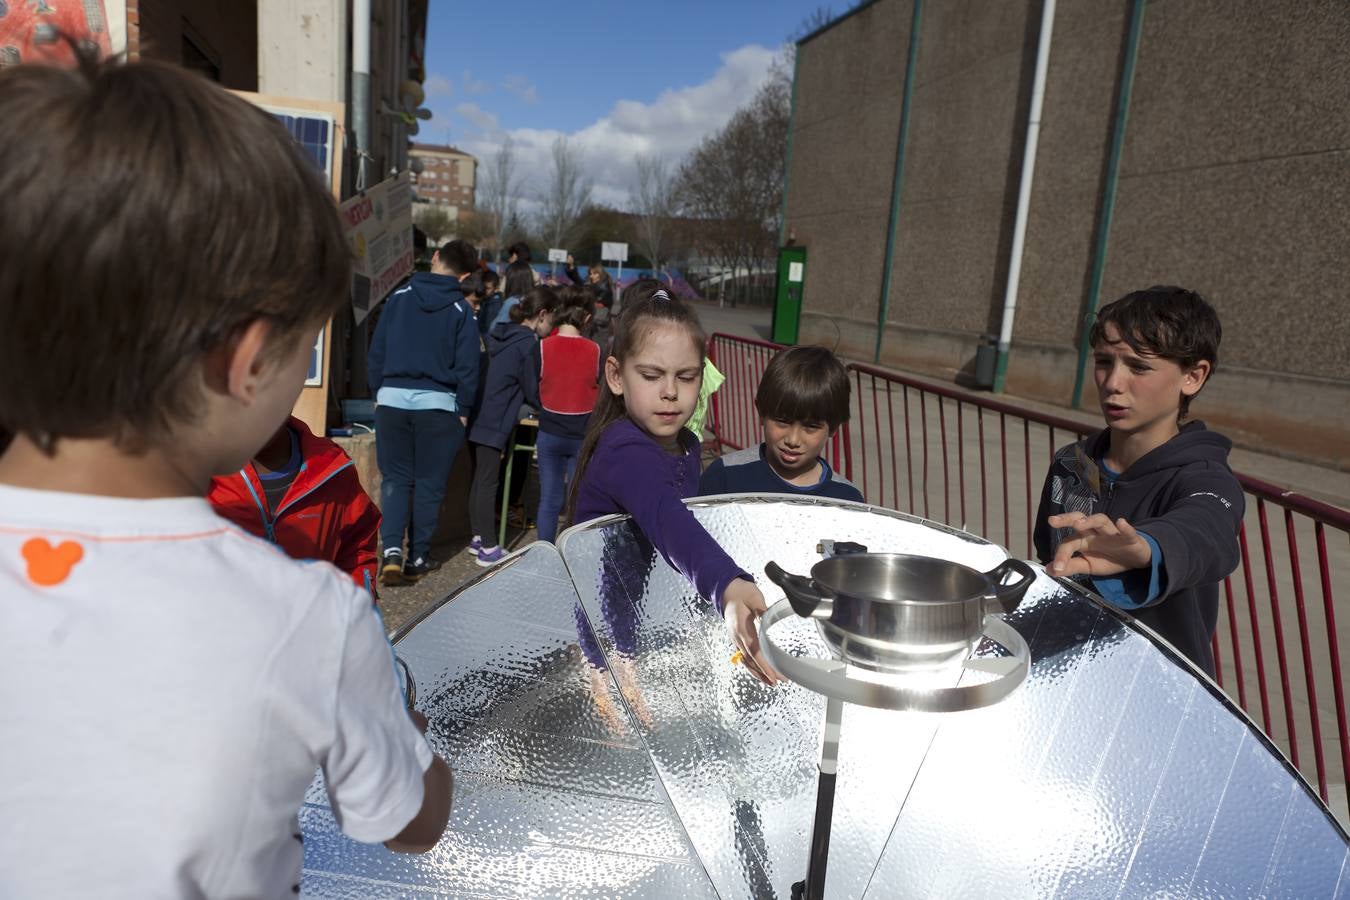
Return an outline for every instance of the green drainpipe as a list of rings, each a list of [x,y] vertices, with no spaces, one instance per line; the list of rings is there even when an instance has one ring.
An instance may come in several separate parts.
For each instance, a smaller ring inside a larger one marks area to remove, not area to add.
[[[1074,409],[1080,404],[1085,383],[1086,361],[1091,348],[1089,342],[1090,327],[1099,303],[1117,187],[1120,162],[1126,129],[1132,84],[1147,0],[1134,0],[1133,4],[1117,103],[1102,202],[1102,211],[1096,235],[1091,275],[1077,361],[1076,375],[1071,404]]]
[[[913,8],[898,137],[891,207],[889,214],[880,302],[874,356],[874,362],[880,362],[881,347],[888,313],[895,243],[902,193],[904,164],[917,57],[917,53],[923,6],[923,0],[913,0]]]
[[[797,89],[797,79],[799,68],[800,46],[794,48],[794,62],[792,83],[790,95],[790,106],[783,174],[783,186],[780,215],[779,247],[785,245],[788,225],[787,220],[787,209],[789,180],[796,107]]]

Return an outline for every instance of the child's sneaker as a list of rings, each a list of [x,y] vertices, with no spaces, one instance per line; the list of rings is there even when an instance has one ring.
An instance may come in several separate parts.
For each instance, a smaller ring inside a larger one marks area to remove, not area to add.
[[[469,548],[472,554],[476,556],[483,546],[481,536],[475,535],[472,539]]]
[[[392,551],[385,554],[383,558],[380,573],[380,583],[385,586],[395,586],[403,584],[404,559],[400,551]]]
[[[494,565],[505,557],[506,553],[500,546],[495,546],[491,548],[480,548],[475,555],[475,563],[481,567],[489,567]]]
[[[409,583],[415,583],[428,574],[440,568],[440,563],[427,557],[420,557],[405,564],[402,569],[402,578]]]

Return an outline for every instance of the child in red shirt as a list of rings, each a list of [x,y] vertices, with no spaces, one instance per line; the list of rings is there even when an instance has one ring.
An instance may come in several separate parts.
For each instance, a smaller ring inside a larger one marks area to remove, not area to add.
[[[292,416],[244,468],[233,474],[213,478],[208,497],[217,514],[248,531],[275,544],[293,558],[329,561],[374,595],[380,512],[361,486],[353,461],[334,441],[314,435],[305,423]]]
[[[594,296],[590,287],[569,287],[560,290],[562,306],[555,318],[557,332],[541,342],[540,408],[537,447],[541,496],[536,519],[539,539],[552,542],[556,537],[558,520],[563,508],[567,487],[574,473],[578,455],[597,396],[602,357],[597,343],[583,335],[591,320]]]

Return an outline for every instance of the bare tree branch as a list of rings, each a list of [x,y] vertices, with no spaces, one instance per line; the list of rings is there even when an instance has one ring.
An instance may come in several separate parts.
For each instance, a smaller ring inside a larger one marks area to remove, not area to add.
[[[486,163],[486,174],[479,183],[480,209],[488,216],[491,232],[495,237],[494,253],[499,255],[505,243],[506,232],[512,220],[517,218],[521,184],[516,174],[516,159],[512,140],[508,135]]]
[[[581,152],[569,142],[565,136],[560,136],[552,143],[550,180],[541,198],[540,224],[543,235],[550,243],[549,247],[564,248],[584,210],[591,202],[592,183],[584,176]]]
[[[783,168],[790,107],[791,81],[786,67],[778,64],[748,106],[737,111],[721,131],[704,139],[683,162],[677,178],[679,203],[687,214],[699,220],[699,244],[701,251],[723,269],[756,273],[771,267],[778,236],[783,190]]]
[[[634,197],[635,207],[634,212],[638,218],[637,241],[638,248],[651,264],[654,271],[659,271],[663,259],[662,252],[665,248],[667,231],[676,206],[676,184],[674,174],[666,163],[658,157],[641,154],[636,157],[637,183]]]

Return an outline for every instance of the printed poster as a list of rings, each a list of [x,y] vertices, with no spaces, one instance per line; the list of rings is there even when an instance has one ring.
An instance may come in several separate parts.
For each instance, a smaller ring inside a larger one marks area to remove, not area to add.
[[[401,282],[413,271],[414,253],[412,238],[412,186],[409,172],[404,171],[343,202],[340,211],[347,236],[355,258],[353,292],[353,310],[358,324]]]

